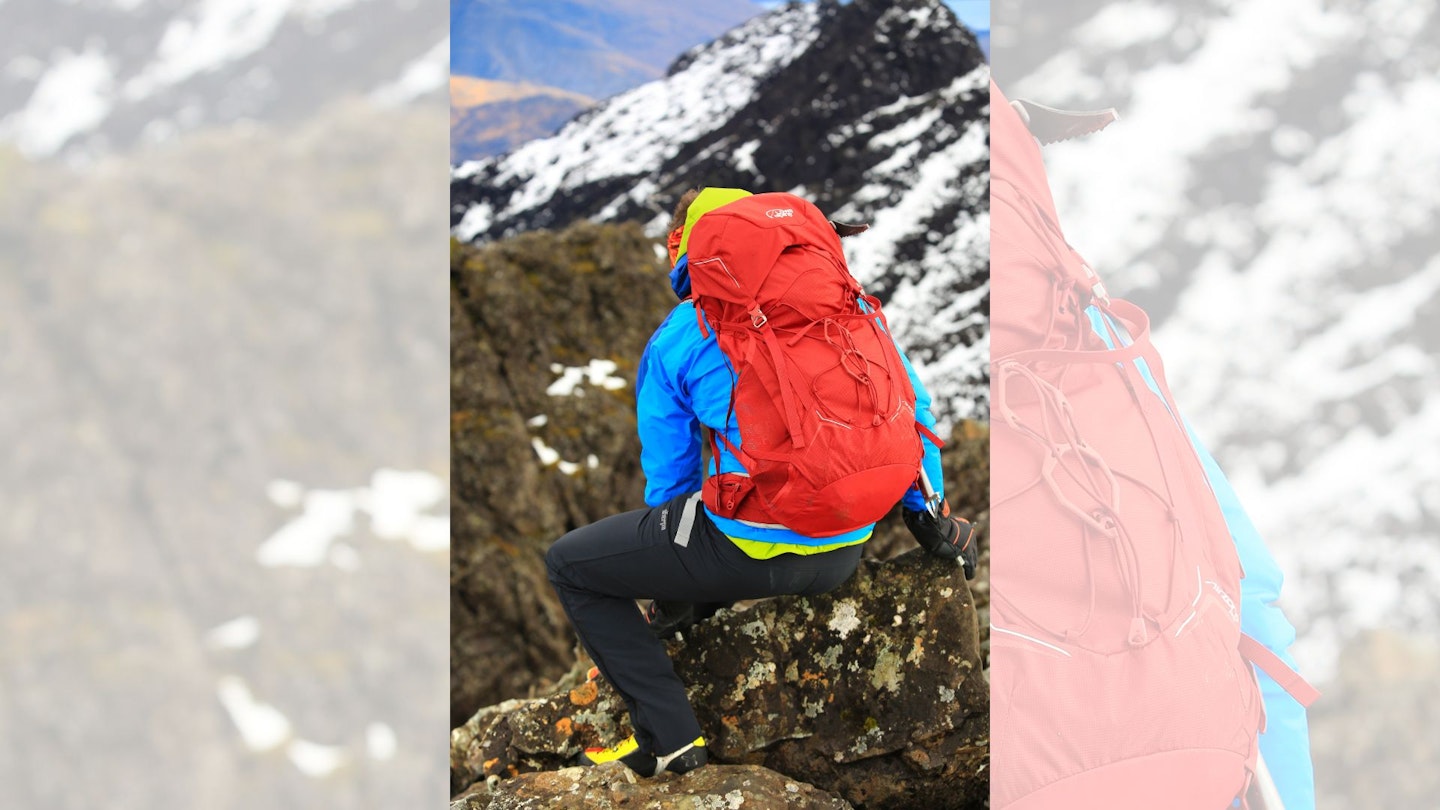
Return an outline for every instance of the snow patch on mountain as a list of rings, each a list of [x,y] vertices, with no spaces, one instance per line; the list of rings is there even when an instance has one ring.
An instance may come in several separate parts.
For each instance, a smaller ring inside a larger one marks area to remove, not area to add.
[[[449,53],[444,15],[424,12],[407,0],[384,3],[368,0],[119,0],[55,3],[50,0],[5,0],[0,9],[0,138],[33,159],[56,155],[84,161],[142,142],[154,143],[206,125],[279,118],[293,120],[347,95],[372,94],[378,102],[395,104],[443,97]]]
[[[76,134],[91,129],[105,119],[113,107],[114,72],[111,62],[102,52],[88,50],[78,53],[66,50],[53,60],[48,67],[32,59],[31,69],[44,70],[25,107],[0,123],[0,135],[14,139],[21,152],[28,155],[50,154]]]
[[[1087,20],[1076,33],[1077,40],[1090,47],[1118,50],[1152,41],[1168,35],[1175,29],[1178,18],[1176,9],[1166,6],[1158,6],[1149,2],[1112,2]]]
[[[374,2],[374,0],[298,0],[296,10],[305,16],[316,19],[324,18],[359,5]]]
[[[959,293],[953,289],[957,268],[988,266],[989,216],[981,202],[988,194],[988,170],[975,170],[989,161],[988,127],[974,125],[953,133],[949,144],[922,157],[921,137],[938,127],[940,106],[954,103],[967,94],[988,93],[989,70],[982,67],[956,80],[932,99],[903,99],[884,111],[906,110],[928,101],[922,112],[870,137],[869,148],[890,151],[892,156],[873,167],[870,182],[833,215],[839,221],[870,221],[870,230],[844,241],[848,265],[864,285],[881,282],[883,276],[900,276],[886,304],[887,318],[904,345],[925,345],[936,324],[949,324],[948,334],[975,334],[974,341],[953,341],[941,351],[922,353],[917,359],[929,386],[946,396],[941,415],[944,428],[960,418],[987,418],[987,411],[978,399],[954,395],[974,385],[976,372],[989,363],[988,313],[984,305],[989,293],[988,278]],[[943,208],[954,204],[958,196],[976,213],[936,230],[930,223]],[[902,246],[923,244],[918,260],[897,256]]]
[[[276,481],[267,486],[267,493],[277,505],[296,504],[302,512],[274,532],[256,551],[256,560],[264,567],[288,567],[313,568],[331,561],[343,570],[353,570],[359,566],[358,555],[352,548],[337,546],[338,541],[355,533],[358,513],[369,513],[371,531],[378,539],[405,542],[420,552],[443,551],[449,547],[449,516],[426,514],[447,499],[448,489],[444,481],[428,472],[382,469],[373,473],[369,487],[340,490],[305,490],[293,482]]]
[[[253,616],[245,615],[236,618],[213,628],[205,634],[206,645],[211,648],[235,650],[244,649],[254,645],[259,638],[261,631],[260,621]]]
[[[219,701],[230,717],[247,748],[256,752],[268,751],[282,744],[292,733],[292,724],[284,714],[273,706],[256,699],[246,682],[238,676],[226,676],[219,679],[216,689]]]
[[[373,100],[386,105],[398,105],[410,102],[424,95],[446,87],[449,79],[450,47],[450,38],[447,36],[419,58],[405,66],[399,78],[376,89],[370,96]]]
[[[192,11],[171,21],[160,41],[155,62],[126,84],[123,92],[128,100],[137,100],[147,97],[159,90],[179,83],[201,72],[211,70],[254,53],[268,43],[290,10],[294,0],[203,0]]]
[[[1065,201],[1066,231],[1077,235],[1078,245],[1096,267],[1126,268],[1126,259],[1154,245],[1193,202],[1174,192],[1192,181],[1193,162],[1219,143],[1267,131],[1275,125],[1274,114],[1262,100],[1266,94],[1279,91],[1324,56],[1353,45],[1353,30],[1342,15],[1278,0],[1260,0],[1237,7],[1233,16],[1216,20],[1184,65],[1166,66],[1134,74],[1126,86],[1123,125],[1111,126],[1102,136],[1047,146],[1053,192]],[[1072,52],[1060,53],[1013,88],[1014,97],[1048,98],[1047,93],[1103,97],[1106,91]],[[1137,45],[1141,31],[1149,31],[1153,41],[1164,42],[1170,33],[1155,26],[1132,27],[1117,15],[1103,15],[1081,27],[1079,38],[1099,43],[1123,35],[1125,46]],[[1136,2],[1123,4],[1129,14],[1143,4],[1164,15],[1168,7]]]
[[[585,366],[568,367],[558,363],[551,364],[551,371],[559,376],[546,390],[547,396],[564,397],[584,394],[584,389],[579,387],[582,382],[607,390],[622,390],[627,384],[625,379],[617,375],[618,365],[613,360],[593,359]]]

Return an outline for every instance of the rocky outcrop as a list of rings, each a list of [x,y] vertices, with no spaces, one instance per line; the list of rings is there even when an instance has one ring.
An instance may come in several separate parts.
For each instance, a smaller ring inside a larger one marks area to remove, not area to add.
[[[1440,790],[1440,770],[1432,765],[1440,759],[1440,738],[1435,733],[1434,718],[1440,715],[1440,644],[1434,636],[1402,634],[1389,629],[1363,633],[1348,641],[1337,656],[1339,664],[1333,680],[1319,684],[1323,697],[1310,708],[1308,717],[1316,779],[1316,793],[1325,806],[1359,808],[1429,807]]]
[[[852,805],[836,796],[759,766],[709,766],[682,776],[664,775],[653,780],[641,779],[623,765],[614,763],[594,768],[571,767],[557,771],[532,773],[491,785],[482,785],[451,803],[451,810],[526,810],[530,808],[581,807],[591,810],[722,810],[849,810]]]
[[[669,651],[702,723],[714,762],[760,765],[837,793],[860,808],[982,808],[988,794],[988,686],[982,672],[975,605],[958,566],[930,558],[917,550],[890,561],[864,560],[853,578],[836,591],[817,597],[783,597],[720,613],[671,642]],[[551,696],[505,702],[481,711],[452,733],[452,789],[460,793],[475,782],[567,767],[584,746],[612,742],[630,732],[623,702],[607,683],[573,677]]]
[[[636,227],[581,224],[560,233],[536,233],[477,249],[453,245],[451,279],[451,448],[452,458],[451,657],[451,727],[460,724],[482,706],[525,694],[564,673],[574,661],[574,638],[543,572],[543,548],[567,531],[616,511],[643,506],[633,399],[634,370],[649,336],[675,302],[650,241]],[[564,374],[553,367],[589,368],[592,362],[614,363],[610,386],[582,383],[565,392],[551,388]]]
[[[978,616],[982,659],[985,668],[989,668],[989,579],[990,558],[989,547],[989,423],[962,420],[954,426],[941,453],[946,498],[954,514],[967,518],[976,526],[980,552],[975,579],[968,583]],[[874,537],[866,544],[865,556],[880,559],[889,559],[916,548],[916,543],[904,525],[897,506],[888,517],[876,525]]]

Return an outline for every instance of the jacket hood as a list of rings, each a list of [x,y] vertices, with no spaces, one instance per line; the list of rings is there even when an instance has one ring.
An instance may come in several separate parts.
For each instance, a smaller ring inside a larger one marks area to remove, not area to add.
[[[688,256],[682,254],[668,275],[672,289],[678,297],[683,300],[691,295],[691,288],[688,270]]]

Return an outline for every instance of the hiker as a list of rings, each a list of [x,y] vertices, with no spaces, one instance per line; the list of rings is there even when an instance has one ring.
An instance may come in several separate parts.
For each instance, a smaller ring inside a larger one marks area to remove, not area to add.
[[[643,776],[686,772],[707,763],[703,733],[661,640],[736,601],[788,594],[816,595],[835,589],[854,573],[878,517],[901,501],[906,526],[929,554],[961,563],[973,578],[976,552],[971,524],[948,514],[929,395],[883,327],[878,302],[846,293],[851,313],[806,324],[814,347],[784,346],[794,335],[776,341],[769,320],[783,321],[786,301],[770,304],[770,315],[751,314],[739,328],[753,334],[728,336],[789,353],[790,377],[816,373],[794,365],[801,352],[819,352],[827,372],[814,378],[832,385],[813,413],[842,408],[840,390],[866,407],[859,430],[832,419],[848,435],[905,436],[885,447],[866,448],[872,457],[894,456],[907,461],[855,474],[865,490],[842,498],[771,498],[765,478],[774,459],[752,457],[768,439],[799,445],[784,410],[807,386],[794,385],[770,402],[755,402],[761,373],[745,366],[746,385],[737,384],[736,361],[722,349],[716,303],[706,295],[715,273],[725,282],[780,273],[783,246],[763,260],[740,258],[726,250],[751,251],[766,242],[758,236],[724,238],[728,228],[771,227],[815,242],[802,252],[816,260],[835,290],[860,289],[844,266],[837,233],[813,205],[790,195],[754,195],[738,189],[708,188],[683,195],[669,228],[670,284],[681,301],[653,334],[639,365],[635,392],[647,508],[605,518],[564,535],[546,553],[548,575],[587,652],[628,706],[635,734],[612,747],[586,750],[581,759],[589,765],[618,760]],[[899,482],[883,502],[866,504],[882,478]],[[914,484],[922,462],[934,494],[929,502]],[[708,256],[692,265],[688,247],[704,241]],[[811,445],[837,428],[802,430]],[[709,434],[712,457],[702,466],[702,428]],[[654,599],[643,616],[634,600]],[[774,418],[746,416],[764,406]],[[826,457],[843,457],[845,448],[830,447]],[[818,282],[801,286],[810,292],[826,286]],[[787,303],[803,308],[809,304],[797,298]]]
[[[992,308],[992,407],[998,418],[992,437],[992,534],[1002,550],[992,576],[992,710],[1005,720],[992,726],[992,803],[996,808],[1113,807],[1222,808],[1253,794],[1256,807],[1312,810],[1315,805],[1305,709],[1319,694],[1294,673],[1288,650],[1295,632],[1277,605],[1281,574],[1220,468],[1194,435],[1171,394],[1142,309],[1108,294],[1096,273],[1064,239],[1038,146],[1096,131],[1117,118],[1113,111],[1068,113],[1028,102],[1012,103],[991,83],[992,293],[1005,304]]]

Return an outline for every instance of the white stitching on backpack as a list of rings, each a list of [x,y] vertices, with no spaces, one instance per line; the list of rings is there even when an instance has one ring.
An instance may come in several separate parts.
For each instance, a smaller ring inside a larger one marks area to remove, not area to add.
[[[732,281],[738,289],[743,289],[739,281],[729,269],[721,257],[718,256],[691,263],[692,267],[705,264],[712,262],[719,262],[726,275],[729,276]]]
[[[1036,638],[1011,630],[991,624],[991,631],[1002,633],[1018,637],[1054,651],[1061,653],[1067,657],[1071,657],[1071,653],[1064,649]]]

